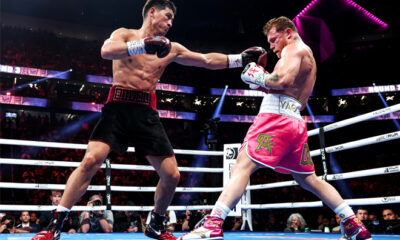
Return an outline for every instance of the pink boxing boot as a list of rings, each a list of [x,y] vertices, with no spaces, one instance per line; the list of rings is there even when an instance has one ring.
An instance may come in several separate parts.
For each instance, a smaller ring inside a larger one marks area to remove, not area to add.
[[[365,227],[363,223],[354,215],[342,220],[341,224],[342,232],[344,233],[344,238],[350,240],[372,240],[371,234],[369,232]]]
[[[178,238],[178,240],[196,240],[200,239],[205,240],[210,239],[215,240],[219,239],[223,239],[223,231],[222,229],[223,219],[213,216],[206,215],[196,226],[195,229],[187,234],[183,235]]]

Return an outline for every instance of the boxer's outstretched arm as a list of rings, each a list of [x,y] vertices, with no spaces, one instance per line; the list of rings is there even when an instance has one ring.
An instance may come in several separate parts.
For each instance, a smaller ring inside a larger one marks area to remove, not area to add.
[[[103,59],[112,60],[124,58],[129,56],[127,48],[127,43],[129,35],[130,34],[128,29],[124,28],[120,28],[116,30],[115,30],[111,35],[104,43],[101,49],[101,55]]]
[[[268,88],[281,90],[290,87],[294,82],[296,78],[299,73],[302,57],[302,53],[294,45],[289,45],[283,50],[281,58],[276,65],[274,71],[266,76],[265,80],[265,84]]]
[[[204,54],[191,51],[186,48],[177,42],[172,43],[172,48],[171,52],[174,56],[173,61],[179,64],[187,66],[192,66],[205,68],[214,70],[215,69],[223,69],[228,67],[228,56],[224,54],[218,53],[210,53]]]

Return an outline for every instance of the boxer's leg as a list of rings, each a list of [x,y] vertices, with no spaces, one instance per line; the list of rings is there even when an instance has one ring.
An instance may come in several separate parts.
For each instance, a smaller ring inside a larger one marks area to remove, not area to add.
[[[176,156],[166,157],[154,157],[146,156],[147,160],[151,163],[159,175],[160,179],[157,185],[156,190],[154,197],[155,206],[153,211],[151,213],[151,217],[150,222],[146,228],[145,233],[146,236],[156,239],[162,239],[166,240],[171,239],[177,239],[173,235],[165,230],[164,223],[166,219],[165,213],[172,200],[178,183],[180,178],[180,175],[175,157]]]
[[[83,159],[79,167],[74,170],[68,179],[65,190],[60,203],[60,206],[71,209],[73,205],[77,202],[86,191],[89,185],[92,178],[96,173],[101,166],[107,156],[111,150],[109,145],[103,142],[99,141],[90,141]]]
[[[31,240],[40,240],[44,239],[49,240],[56,240],[60,239],[61,231],[63,224],[67,217],[69,211],[72,207],[86,191],[91,180],[104,161],[110,151],[110,148],[108,144],[98,141],[90,141],[88,145],[85,155],[79,167],[75,169],[68,179],[67,184],[59,205],[57,206],[57,210],[53,211],[53,217],[46,231],[42,231],[36,234]]]
[[[317,196],[335,212],[342,220],[341,224],[342,232],[346,238],[350,239],[359,240],[363,240],[372,239],[370,234],[361,221],[356,218],[354,212],[350,207],[343,199],[338,192],[332,185],[321,179],[316,176],[315,173],[311,174],[300,174],[292,173],[292,175],[297,182],[305,189],[313,193]]]

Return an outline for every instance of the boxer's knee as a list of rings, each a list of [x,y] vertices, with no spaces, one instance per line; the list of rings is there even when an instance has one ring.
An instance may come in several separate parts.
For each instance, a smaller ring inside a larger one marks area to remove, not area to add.
[[[322,183],[323,180],[322,180],[315,175],[316,174],[306,175],[297,174],[292,176],[294,177],[294,178],[301,187],[306,190],[313,192],[317,185]]]
[[[177,186],[179,182],[180,178],[180,173],[178,169],[175,170],[168,174],[164,180],[165,182],[166,180],[167,184],[174,185],[172,186]]]
[[[90,153],[86,153],[82,161],[80,166],[83,171],[88,173],[97,172],[97,171],[101,166],[103,162],[104,159],[97,157],[94,154]]]

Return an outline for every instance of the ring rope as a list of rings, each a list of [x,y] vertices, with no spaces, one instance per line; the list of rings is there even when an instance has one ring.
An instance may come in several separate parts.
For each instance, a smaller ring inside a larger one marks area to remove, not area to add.
[[[328,153],[338,152],[341,151],[360,147],[379,143],[393,140],[398,139],[400,138],[400,131],[395,131],[397,132],[393,132],[380,135],[367,138],[359,140],[349,142],[328,147],[324,150]],[[310,151],[311,158],[312,157],[321,155],[320,149],[316,150],[314,150]]]
[[[359,140],[349,142],[332,146],[326,148],[326,153],[331,153],[345,150],[374,144],[398,139],[400,138],[400,131],[393,132],[367,138]],[[0,144],[13,145],[33,146],[42,147],[49,147],[52,142],[42,142],[22,140],[10,139],[0,139]],[[146,166],[128,165],[116,164],[112,164],[120,167],[114,169],[129,170],[154,170],[154,168]],[[178,151],[182,154],[193,155],[207,155],[203,153],[205,153],[208,151],[198,150],[180,150],[178,149],[173,151]],[[311,157],[319,156],[321,154],[320,149],[310,151]],[[214,156],[218,156],[223,155],[223,151],[213,151],[212,154],[207,154]],[[59,148],[66,143],[57,143],[57,145],[52,146]],[[44,161],[51,165],[53,161]],[[73,144],[75,145],[88,146],[83,144]],[[38,162],[41,160],[30,160],[33,161]],[[60,164],[60,166],[65,166],[67,165]],[[7,160],[13,161],[13,159],[9,159]],[[55,165],[58,161],[54,161]],[[101,167],[105,167],[104,163]],[[5,157],[0,159],[6,159]],[[216,172],[220,172],[217,169]]]
[[[363,121],[394,112],[400,111],[400,103],[395,105],[368,113],[355,117],[340,121],[323,127],[325,132],[329,131],[343,127]],[[56,148],[77,149],[86,150],[87,144],[62,143],[54,142],[35,141],[27,140],[4,139],[0,138],[0,144],[11,145],[33,146],[38,147],[51,147]],[[223,151],[192,150],[175,149],[174,152],[177,154],[196,155],[219,156],[223,156]],[[310,136],[317,135],[319,132],[319,128],[307,131],[309,137]],[[135,151],[134,147],[129,147],[127,152],[133,152]]]
[[[320,201],[315,201],[313,202],[292,202],[284,203],[262,204],[245,204],[241,205],[242,210],[243,209],[274,209],[289,208],[318,207],[322,207],[324,202]],[[389,204],[400,203],[400,196],[388,196],[386,197],[365,198],[353,199],[345,199],[345,202],[352,206],[377,205],[375,204]]]
[[[87,144],[64,143],[58,142],[52,142],[38,141],[26,140],[8,139],[0,138],[0,144],[9,145],[27,146],[40,147],[60,148],[71,149],[75,149],[86,150],[87,148]],[[196,150],[174,149],[174,153],[176,154],[189,155],[195,155],[216,156],[223,156],[223,151],[218,151]],[[127,151],[128,152],[135,152],[135,148],[133,147],[129,147]]]
[[[280,209],[291,208],[318,207],[322,207],[323,205],[322,201],[313,201],[311,202],[291,202],[283,203],[261,204],[245,204],[241,205],[241,209]],[[355,199],[345,199],[345,202],[352,206],[358,206],[382,204],[389,204],[400,203],[400,196],[388,196],[386,197],[365,198]],[[45,211],[54,210],[56,206],[42,205],[0,205],[0,211],[19,211],[23,210],[34,211]],[[122,211],[126,210],[131,211],[151,211],[155,206],[112,206],[112,210],[118,211]],[[174,210],[178,211],[191,210],[212,209],[214,205],[196,205],[194,206],[172,206],[168,207],[168,210]],[[74,211],[89,211],[106,210],[106,206],[99,206],[95,207],[85,206],[73,206],[71,210]]]
[[[325,132],[326,132],[340,128],[360,122],[375,118],[384,115],[388,114],[393,112],[400,111],[400,104],[397,104],[392,106],[381,109],[374,111],[361,115],[355,117],[340,121],[327,125],[323,127],[324,131]],[[308,131],[308,136],[313,136],[319,134],[319,128],[318,128]]]
[[[360,177],[366,177],[370,176],[390,174],[400,172],[400,165],[396,165],[394,166],[384,167],[365,170],[356,171],[344,173],[335,174],[331,174],[327,175],[327,179],[328,181],[332,181],[348,179]],[[292,180],[290,181],[285,181],[273,183],[265,184],[252,185],[247,187],[246,190],[254,190],[269,189],[282,187],[295,186],[299,184],[296,181]],[[319,177],[322,178],[322,176]]]
[[[337,145],[326,148],[327,153],[335,152],[358,147],[392,140],[400,138],[400,131],[398,131],[364,139]],[[336,129],[383,115],[400,110],[400,103],[393,106],[375,111],[325,126],[323,130],[328,131]],[[0,139],[0,144],[29,146],[62,148],[73,149],[86,149],[87,145],[83,144],[59,143],[8,139]],[[355,177],[365,176],[369,176],[399,172],[400,165],[345,173],[328,175],[326,180],[338,180]],[[244,209],[262,209],[285,208],[314,207],[319,207],[323,206],[321,200],[316,202],[299,202],[268,204],[244,204],[240,206]],[[344,200],[351,205],[362,205],[385,204],[400,203],[400,196],[391,196],[387,197],[356,199]],[[64,189],[65,184],[14,183],[0,182],[0,187],[8,188],[39,189]],[[0,163],[12,164],[9,160],[19,162],[25,165],[37,165],[46,164],[46,166],[55,166],[61,163],[60,166],[79,166],[80,163],[74,162],[69,162],[65,165],[59,161],[23,160],[1,158]],[[0,205],[0,210],[15,210],[20,211],[26,207],[30,210],[46,211],[54,209],[54,206],[14,205]],[[174,152],[178,154],[195,155],[223,156],[223,151],[180,150],[179,149]],[[247,187],[248,190],[298,185],[295,181],[288,181],[279,183],[255,185]],[[221,192],[224,188],[204,188],[178,187],[175,192]],[[154,192],[156,187],[134,187],[112,186],[112,191],[129,191]],[[114,168],[118,169],[129,170],[155,170],[150,166],[141,166],[117,164],[112,165],[120,165]],[[210,209],[214,206],[207,205],[203,206],[170,206],[170,210],[185,210]],[[140,206],[136,207],[129,207],[136,211],[149,211],[153,209],[153,206]],[[88,187],[88,191],[104,191],[106,186],[100,186],[92,185]],[[96,210],[92,207],[82,206],[76,206],[72,209],[78,211],[85,210]],[[121,210],[130,209],[127,206],[113,206],[113,210]],[[317,135],[320,129],[315,129],[308,132],[308,136]],[[311,156],[317,156],[321,154],[319,150],[311,151]],[[128,152],[134,152],[134,147],[129,147]],[[103,206],[99,209],[104,210],[107,206]],[[189,167],[184,169],[188,171],[192,171]]]
[[[0,182],[0,188],[28,189],[41,190],[64,190],[66,185],[64,184],[53,184],[31,183],[24,183],[4,182]],[[134,192],[155,192],[156,187],[152,187],[136,186],[138,187],[130,186],[111,186],[111,191]],[[215,187],[211,188],[205,187],[177,187],[175,192],[222,192],[223,187]],[[106,186],[102,185],[89,185],[87,191],[105,191]]]
[[[80,164],[80,162],[65,162],[61,161],[43,160],[32,160],[9,158],[0,158],[0,164],[24,165],[37,166],[41,166],[64,167],[78,167]],[[115,164],[111,164],[111,169],[124,170],[136,170],[151,171],[155,171],[154,167],[149,165],[137,165]],[[193,167],[178,167],[179,171],[184,172],[200,172],[219,173],[223,173],[223,168],[215,168]],[[107,166],[103,163],[100,168],[104,168]]]
[[[332,181],[341,180],[360,177],[364,177],[389,174],[396,173],[400,172],[400,165],[399,165],[370,169],[337,174],[331,174],[327,175],[327,180]],[[29,183],[0,182],[0,188],[32,189],[46,190],[53,189],[62,190],[65,188],[65,184],[51,184]],[[293,180],[291,181],[285,181],[274,183],[254,185],[248,186],[245,190],[258,190],[276,188],[282,187],[295,186],[299,184]],[[221,187],[206,188],[196,187],[179,187],[175,190],[178,192],[220,192],[224,189]],[[135,192],[139,191],[144,192],[154,192],[156,188],[154,187],[143,187],[111,186],[111,190],[116,191],[120,191]],[[91,185],[88,187],[88,191],[105,191],[105,186],[101,185]]]

